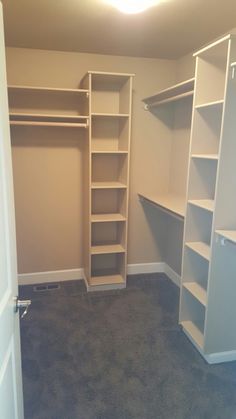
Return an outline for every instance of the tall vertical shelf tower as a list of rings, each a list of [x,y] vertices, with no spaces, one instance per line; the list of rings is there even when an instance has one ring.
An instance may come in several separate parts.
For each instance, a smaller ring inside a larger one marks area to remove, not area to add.
[[[235,301],[236,291],[236,248],[235,244],[236,234],[236,140],[236,120],[235,116],[236,102],[236,81],[234,72],[236,67],[236,37],[229,35],[196,53],[196,78],[192,126],[188,180],[187,207],[184,235],[180,313],[180,321],[186,334],[208,362],[213,363],[236,360],[236,334],[235,329],[236,307]]]
[[[85,201],[84,215],[85,221],[84,228],[85,246],[84,250],[85,270],[85,277],[88,290],[100,290],[116,288],[122,288],[126,286],[127,244],[128,209],[129,175],[129,158],[131,125],[132,75],[89,71],[82,81],[82,86],[90,91],[88,142],[87,140],[87,160],[84,165],[85,175],[84,191]]]

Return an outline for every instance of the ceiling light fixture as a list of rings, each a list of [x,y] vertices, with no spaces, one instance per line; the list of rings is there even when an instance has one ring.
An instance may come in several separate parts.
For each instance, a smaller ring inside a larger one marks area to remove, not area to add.
[[[153,6],[157,5],[162,0],[105,0],[105,2],[113,6],[119,10],[120,11],[127,14],[135,14],[140,13],[144,11]]]

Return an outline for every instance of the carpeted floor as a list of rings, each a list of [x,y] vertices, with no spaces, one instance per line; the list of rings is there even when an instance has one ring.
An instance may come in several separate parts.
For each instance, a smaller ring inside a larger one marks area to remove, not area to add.
[[[236,419],[236,362],[211,366],[206,364],[184,335],[178,325],[178,289],[162,273],[129,277],[127,290],[87,294],[84,286],[81,281],[63,283],[59,290],[44,292],[33,292],[32,287],[21,287],[21,297],[32,298],[32,306],[28,314],[21,322],[23,371],[23,377],[25,404],[25,419]]]

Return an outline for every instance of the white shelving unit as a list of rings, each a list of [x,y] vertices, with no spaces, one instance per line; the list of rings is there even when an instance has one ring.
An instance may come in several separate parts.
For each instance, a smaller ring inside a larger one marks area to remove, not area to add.
[[[131,119],[132,80],[134,75],[128,74],[97,72],[90,71],[82,81],[82,87],[89,91],[90,100],[89,111],[89,122],[88,136],[86,144],[85,180],[85,206],[84,210],[85,218],[84,226],[85,230],[84,235],[86,239],[84,247],[85,273],[87,287],[88,291],[96,291],[109,289],[122,288],[126,286],[127,244],[128,211],[129,173],[129,163]]]
[[[9,110],[10,108],[9,117],[11,126],[38,126],[53,127],[88,128],[88,101],[89,91],[86,89],[69,89],[42,87],[14,85],[8,85]]]
[[[236,292],[236,246],[236,197],[234,193],[236,189],[236,177],[235,166],[236,144],[235,140],[236,124],[235,112],[236,102],[236,82],[231,68],[236,59],[236,40],[234,36],[229,35],[196,53],[196,85],[195,90],[188,179],[187,204],[187,211],[185,219],[180,310],[180,321],[186,334],[208,362],[213,363],[236,360],[236,337],[234,321],[236,314],[235,296]]]

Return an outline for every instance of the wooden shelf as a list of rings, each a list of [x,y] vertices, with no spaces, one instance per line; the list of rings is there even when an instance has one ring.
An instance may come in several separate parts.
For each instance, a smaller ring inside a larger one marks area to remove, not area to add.
[[[93,189],[126,189],[127,187],[126,185],[120,182],[117,182],[113,181],[111,182],[92,182],[91,187]]]
[[[56,93],[63,93],[81,94],[83,95],[84,94],[88,95],[89,94],[89,90],[85,89],[74,89],[62,88],[42,87],[36,86],[16,85],[8,85],[8,91],[17,91],[36,92],[40,92],[51,93],[49,92]]]
[[[206,306],[207,300],[207,293],[206,291],[199,283],[195,282],[185,282],[184,284],[183,282],[183,287],[191,293],[203,306]]]
[[[170,87],[159,92],[151,96],[145,98],[143,101],[146,105],[147,110],[153,107],[156,107],[166,103],[177,101],[193,95],[194,83],[194,78],[189,79],[183,82]]]
[[[214,200],[202,199],[198,200],[189,200],[188,203],[190,204],[206,210],[212,212],[214,211]]]
[[[169,213],[173,215],[177,216],[181,218],[184,218],[185,214],[185,198],[181,196],[169,194],[165,194],[157,196],[153,196],[141,193],[138,193],[140,199],[152,204]]]
[[[117,113],[118,114],[114,113],[91,113],[91,117],[96,118],[128,118],[129,116],[129,114]]]
[[[103,84],[107,86],[111,85],[114,90],[114,86],[119,87],[121,86],[132,77],[136,76],[134,75],[136,74],[122,73],[114,73],[98,71],[87,71],[89,72],[87,73],[92,75],[92,88],[96,89],[96,85],[101,86],[99,85]]]
[[[10,126],[36,126],[59,127],[67,127],[84,128],[88,128],[88,116],[73,115],[61,115],[43,114],[23,113],[9,112],[10,122]]]
[[[33,126],[52,127],[67,127],[82,128],[86,128],[89,126],[85,123],[81,123],[65,122],[60,122],[40,121],[15,121],[14,120],[10,121],[10,123],[11,126]]]
[[[236,243],[236,230],[216,230],[216,233],[221,236],[227,240],[231,241],[232,243]]]
[[[203,334],[197,326],[191,321],[182,321],[181,324],[186,334],[189,336],[190,340],[193,340],[201,350],[203,347],[204,338]]]
[[[126,217],[119,213],[115,213],[111,214],[95,214],[91,215],[91,222],[95,223],[98,222],[115,222],[126,221]]]
[[[124,282],[125,282],[123,278],[120,274],[115,274],[117,275],[112,275],[96,276],[92,276],[89,281],[89,285],[92,286],[99,286],[117,284],[124,284]]]
[[[110,245],[97,245],[91,246],[91,253],[92,255],[101,254],[121,253],[125,253],[125,249],[122,245],[118,244],[114,244]]]
[[[186,242],[185,245],[192,250],[201,256],[205,259],[209,261],[210,259],[210,246],[203,242]]]
[[[195,106],[195,109],[202,109],[212,107],[219,107],[223,106],[224,100],[222,99],[223,100],[219,100],[211,102],[205,103],[198,105]]]
[[[92,150],[91,153],[94,154],[108,154],[106,155],[113,154],[120,154],[120,155],[124,154],[124,155],[128,154],[128,151],[113,150],[109,151],[97,150]]]
[[[32,113],[14,112],[10,112],[9,114],[10,120],[17,121],[31,121],[33,122],[38,121],[43,121],[41,122],[48,121],[63,122],[67,121],[74,122],[80,122],[84,121],[87,122],[88,116],[86,115],[74,115],[60,114]]]
[[[194,159],[199,159],[214,160],[218,160],[218,154],[192,154],[191,158],[192,157]]]

